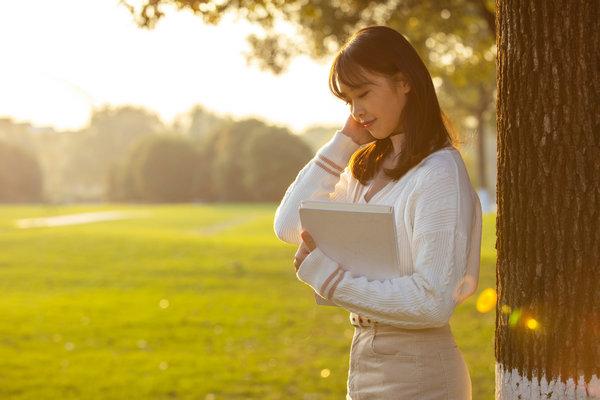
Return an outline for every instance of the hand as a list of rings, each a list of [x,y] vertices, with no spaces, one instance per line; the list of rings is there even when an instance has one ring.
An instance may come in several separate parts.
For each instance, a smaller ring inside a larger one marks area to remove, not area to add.
[[[294,262],[296,273],[304,260],[316,247],[316,245],[311,235],[308,232],[304,231],[301,233],[302,241],[295,255]]]
[[[368,130],[364,128],[361,124],[354,119],[350,113],[341,131],[344,134],[350,137],[356,144],[363,145],[369,143],[376,139],[370,134]]]

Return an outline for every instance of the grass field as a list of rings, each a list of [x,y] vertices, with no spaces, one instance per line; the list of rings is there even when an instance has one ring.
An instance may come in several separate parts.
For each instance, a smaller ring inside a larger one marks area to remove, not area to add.
[[[127,206],[0,206],[0,399],[191,399],[206,400],[229,399],[288,399],[319,400],[344,398],[349,346],[353,331],[346,310],[315,306],[310,287],[296,281],[292,261],[295,248],[277,241],[271,229],[275,205],[213,205]],[[471,371],[474,400],[494,398],[493,349],[494,312],[482,314],[475,309],[475,296],[460,305],[450,323]],[[114,210],[144,211],[143,217],[78,225],[18,229],[14,224],[17,219]],[[495,215],[485,216],[481,276],[478,293],[495,284]]]

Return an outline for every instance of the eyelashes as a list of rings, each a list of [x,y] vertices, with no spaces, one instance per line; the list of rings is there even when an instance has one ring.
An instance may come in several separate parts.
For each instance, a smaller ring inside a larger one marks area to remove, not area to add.
[[[365,97],[369,94],[370,90],[368,90],[364,92],[357,96],[357,98],[361,99]],[[346,105],[350,106],[352,104],[352,100],[346,98],[342,100],[344,101]]]
[[[367,91],[358,95],[357,98],[362,99],[364,98],[369,94],[370,90],[367,90]],[[353,105],[352,104],[352,100],[347,99],[343,99],[347,106]]]

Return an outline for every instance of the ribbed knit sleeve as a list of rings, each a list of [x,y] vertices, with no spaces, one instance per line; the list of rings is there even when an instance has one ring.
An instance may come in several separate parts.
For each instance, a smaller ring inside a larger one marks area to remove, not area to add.
[[[298,270],[298,277],[312,287],[322,296],[351,311],[380,322],[406,328],[416,329],[440,326],[447,323],[458,301],[456,292],[463,282],[467,269],[468,254],[472,243],[480,243],[471,239],[472,234],[481,236],[481,230],[473,229],[482,215],[476,211],[480,205],[466,174],[461,171],[451,157],[438,157],[419,168],[414,177],[415,185],[405,205],[399,209],[395,209],[397,226],[407,226],[410,254],[400,258],[411,261],[411,265],[400,265],[400,269],[411,272],[399,277],[382,281],[369,281],[366,277],[354,276],[317,249],[306,258]],[[471,249],[479,253],[479,247]]]
[[[351,138],[338,131],[329,142],[322,147],[315,156],[299,173],[295,180],[288,188],[275,214],[274,229],[278,238],[290,244],[299,244],[301,240],[300,236],[301,230],[299,215],[299,209],[301,201],[308,200],[323,200],[344,201],[350,172],[345,168],[351,156],[359,147]]]

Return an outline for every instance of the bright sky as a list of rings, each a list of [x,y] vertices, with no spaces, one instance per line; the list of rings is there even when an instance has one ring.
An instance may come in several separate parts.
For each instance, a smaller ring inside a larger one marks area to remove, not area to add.
[[[130,104],[143,106],[158,113],[165,122],[170,123],[176,115],[187,112],[193,105],[200,104],[216,112],[237,117],[258,116],[271,122],[286,125],[298,131],[315,123],[343,124],[348,111],[346,106],[330,94],[327,83],[329,65],[320,65],[306,58],[295,59],[286,75],[276,77],[253,66],[248,68],[242,52],[247,50],[245,36],[254,28],[244,21],[227,20],[217,27],[204,26],[200,18],[185,12],[171,12],[151,31],[136,28],[129,11],[115,0],[38,0],[18,1],[0,0],[0,117],[10,117],[17,121],[64,129],[76,129],[86,125],[93,107]]]

